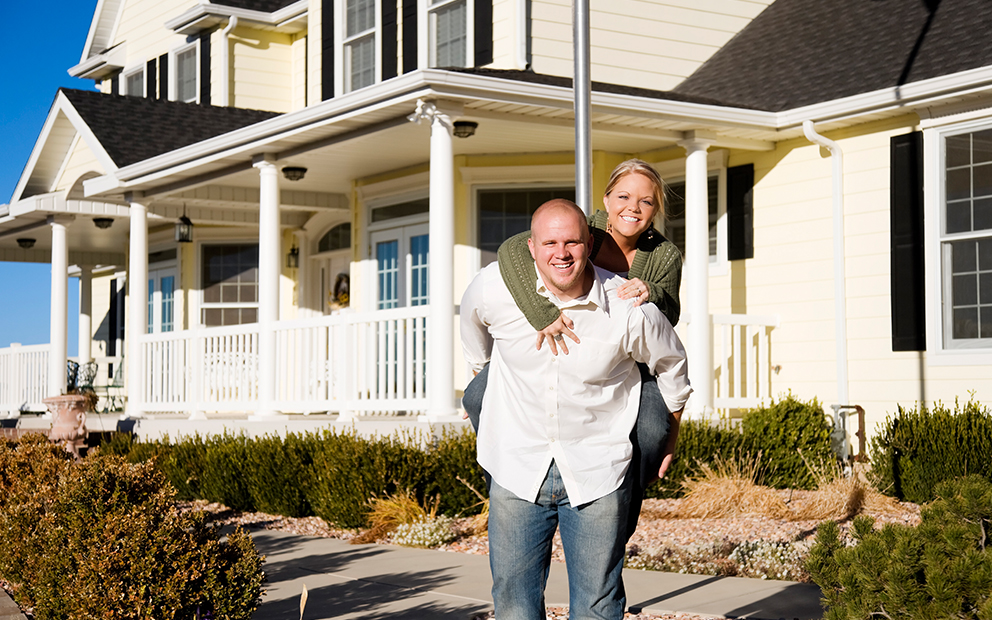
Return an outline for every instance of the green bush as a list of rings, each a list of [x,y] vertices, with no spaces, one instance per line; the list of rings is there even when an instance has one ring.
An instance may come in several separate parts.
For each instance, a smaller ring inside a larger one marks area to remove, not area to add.
[[[821,588],[827,608],[825,620],[884,618],[932,619],[949,618],[992,620],[992,545],[992,484],[977,475],[942,483],[938,489],[938,500],[922,510],[920,526],[887,525],[880,530],[874,530],[871,517],[857,517],[853,525],[854,546],[848,546],[840,539],[838,526],[832,521],[821,524],[807,566],[813,579]]]
[[[814,465],[836,459],[830,444],[830,426],[817,398],[805,403],[790,395],[765,407],[745,410],[739,426],[726,421],[684,420],[681,425],[675,458],[664,480],[657,482],[648,489],[648,497],[676,497],[681,495],[683,481],[697,472],[701,464],[714,465],[718,456],[725,460],[759,457],[763,484],[776,488],[814,488],[815,482],[802,458]]]
[[[14,585],[15,598],[21,606],[32,606],[38,620],[105,617],[141,619],[211,617],[249,619],[259,603],[262,579],[261,561],[249,536],[238,528],[222,542],[217,527],[206,524],[204,513],[181,513],[175,508],[174,491],[151,463],[129,464],[123,458],[106,453],[79,462],[69,461],[41,441],[27,440],[13,448],[0,447],[0,574]]]
[[[897,414],[887,419],[880,432],[871,439],[869,452],[872,465],[872,481],[878,489],[902,500],[920,503],[931,501],[938,483],[974,473],[992,481],[992,412],[972,400],[962,407],[956,401],[953,411],[938,402],[931,410],[924,406],[911,409],[899,408]]]
[[[837,458],[831,448],[830,435],[831,427],[818,400],[814,398],[809,402],[801,402],[790,395],[784,399],[773,403],[768,406],[745,411],[742,421],[743,447],[745,452],[755,455],[760,453],[763,470],[762,483],[773,488],[786,488],[815,489],[816,481],[803,459],[812,464],[831,462]]]
[[[312,454],[313,442],[307,441],[306,437],[291,433],[284,439],[277,436],[267,436],[252,440],[246,452],[246,460],[243,465],[247,480],[247,486],[252,504],[262,512],[293,517],[308,516],[312,513],[306,491],[312,484],[313,458]]]

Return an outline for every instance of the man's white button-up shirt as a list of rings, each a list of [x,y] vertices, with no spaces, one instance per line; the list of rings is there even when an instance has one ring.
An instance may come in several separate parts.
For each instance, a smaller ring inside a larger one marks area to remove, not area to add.
[[[469,366],[478,371],[490,362],[488,385],[484,397],[477,444],[478,460],[498,484],[523,499],[534,501],[552,459],[557,465],[572,505],[582,505],[611,493],[621,485],[631,459],[632,448],[629,437],[637,418],[641,379],[634,362],[644,362],[658,378],[658,385],[671,411],[681,410],[692,391],[688,381],[685,350],[669,322],[652,303],[634,307],[632,301],[618,299],[616,289],[625,280],[597,267],[591,290],[583,297],[563,303],[545,288],[535,268],[536,286],[540,292],[568,314],[582,343],[568,342],[569,354],[553,355],[547,344],[536,350],[536,332],[517,307],[500,274],[497,263],[492,263],[479,273],[463,295],[460,314],[463,350]]]

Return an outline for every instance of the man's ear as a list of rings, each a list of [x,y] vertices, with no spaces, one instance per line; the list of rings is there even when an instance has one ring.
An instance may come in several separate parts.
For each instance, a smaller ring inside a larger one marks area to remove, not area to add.
[[[536,260],[535,252],[532,238],[528,238],[528,242],[527,240],[529,250],[533,260],[537,261]]]

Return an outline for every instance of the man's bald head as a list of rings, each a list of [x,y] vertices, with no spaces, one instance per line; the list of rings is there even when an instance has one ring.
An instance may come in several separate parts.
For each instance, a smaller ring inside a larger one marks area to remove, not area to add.
[[[588,234],[585,215],[579,207],[573,202],[566,199],[556,198],[543,203],[532,215],[531,225],[532,235],[534,231],[554,216],[573,217],[579,222],[581,227]]]
[[[528,244],[539,273],[546,286],[561,300],[573,299],[588,292],[592,282],[592,273],[586,270],[590,246],[588,225],[584,214],[572,201],[561,199],[554,199],[543,204],[534,212],[531,224],[531,235]]]

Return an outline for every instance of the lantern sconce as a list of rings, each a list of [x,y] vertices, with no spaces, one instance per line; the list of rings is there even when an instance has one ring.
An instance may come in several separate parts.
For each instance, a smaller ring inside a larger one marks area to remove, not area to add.
[[[18,238],[16,241],[19,247],[25,249],[31,249],[35,245],[36,241],[34,238]]]
[[[186,207],[184,203],[183,210],[183,214],[176,224],[175,227],[175,240],[180,243],[189,243],[193,241],[193,224],[186,214]]]
[[[113,218],[105,217],[98,217],[93,219],[93,223],[97,228],[102,230],[109,229],[114,221]]]
[[[298,181],[303,179],[307,171],[307,168],[303,167],[288,166],[283,168],[282,171],[285,178],[290,181]]]
[[[299,249],[294,245],[290,250],[287,256],[287,268],[294,269],[299,267]]]

